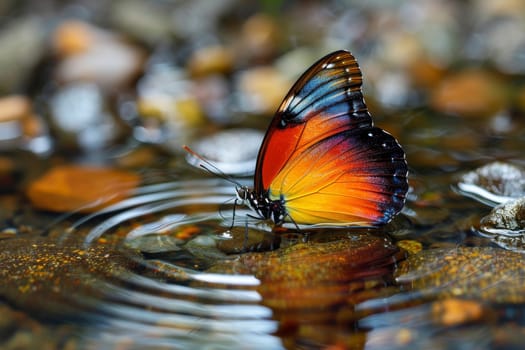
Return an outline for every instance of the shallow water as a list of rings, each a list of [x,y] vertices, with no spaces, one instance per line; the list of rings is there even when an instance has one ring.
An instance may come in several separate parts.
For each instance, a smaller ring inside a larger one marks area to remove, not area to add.
[[[57,4],[50,2],[0,6],[7,22],[0,29],[0,51],[7,57],[0,73],[0,93],[14,97],[7,101],[20,115],[1,105],[0,123],[0,311],[6,316],[0,323],[0,347],[8,349],[166,349],[177,348],[244,349],[495,349],[521,348],[525,331],[525,269],[523,265],[525,215],[522,204],[525,193],[525,92],[523,60],[525,9],[519,2],[502,2],[499,6],[477,3],[432,2],[368,5],[339,1],[256,5],[227,0],[210,3],[198,2],[134,2]],[[378,229],[297,226],[289,224],[281,228],[255,218],[249,208],[235,204],[235,185],[251,186],[256,154],[270,116],[298,74],[330,49],[352,49],[364,73],[364,94],[375,123],[394,135],[407,153],[410,187],[404,209],[390,224]],[[206,171],[181,147],[186,143],[234,179]],[[46,183],[44,173],[73,166]],[[100,59],[97,53],[110,51],[118,60]],[[79,54],[90,64],[73,65]],[[93,166],[103,166],[109,173],[91,172]],[[113,40],[120,33],[128,40]]]

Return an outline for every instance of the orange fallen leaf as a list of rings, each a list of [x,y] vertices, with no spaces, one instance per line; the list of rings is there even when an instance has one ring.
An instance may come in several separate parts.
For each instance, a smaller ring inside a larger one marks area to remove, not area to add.
[[[96,211],[108,205],[113,204],[129,196],[131,190],[137,187],[140,182],[140,177],[133,173],[110,168],[70,165],[54,167],[28,186],[27,194],[33,205],[40,209],[58,212],[78,211],[83,213]]]

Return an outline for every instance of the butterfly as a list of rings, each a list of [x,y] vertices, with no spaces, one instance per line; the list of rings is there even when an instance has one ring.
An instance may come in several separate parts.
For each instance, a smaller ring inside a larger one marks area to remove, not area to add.
[[[261,219],[272,219],[278,226],[288,221],[298,224],[331,224],[347,226],[379,226],[387,223],[403,208],[408,187],[408,169],[404,151],[395,138],[385,131],[374,126],[362,94],[362,73],[354,56],[348,51],[339,50],[326,55],[311,66],[291,88],[275,114],[265,135],[257,159],[253,188],[237,186],[237,197],[255,211]]]
[[[274,116],[264,137],[258,154],[253,188],[236,184],[237,200],[249,206],[261,220],[271,219],[278,227],[287,222],[298,224],[355,226],[375,227],[386,224],[403,208],[408,187],[408,169],[404,151],[395,138],[384,130],[374,126],[362,94],[362,73],[354,56],[348,51],[339,50],[326,55],[311,66],[290,89]],[[188,147],[184,148],[195,155]]]

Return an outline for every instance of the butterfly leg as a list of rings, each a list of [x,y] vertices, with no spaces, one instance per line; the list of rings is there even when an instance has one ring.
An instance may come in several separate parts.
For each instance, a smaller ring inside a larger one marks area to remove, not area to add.
[[[238,199],[235,199],[234,202],[233,206],[231,224],[229,228],[229,230],[230,232],[233,228],[235,223],[235,219],[236,209],[239,204],[238,201]]]

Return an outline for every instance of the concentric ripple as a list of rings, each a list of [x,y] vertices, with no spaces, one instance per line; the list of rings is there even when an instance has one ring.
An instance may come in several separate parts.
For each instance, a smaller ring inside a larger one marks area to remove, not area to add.
[[[226,233],[231,223],[232,185],[224,181],[214,180],[184,181],[146,186],[139,189],[134,196],[79,220],[73,224],[69,232],[83,232],[82,227],[89,227],[83,239],[83,247],[87,249],[111,241],[117,249],[130,257],[136,264],[132,269],[101,281],[97,284],[100,294],[92,305],[97,306],[85,315],[90,324],[82,338],[86,345],[93,348],[111,347],[121,343],[132,349],[152,348],[199,348],[207,345],[219,350],[244,347],[266,349],[282,348],[280,339],[272,334],[279,328],[270,308],[261,305],[262,297],[257,291],[260,281],[252,275],[209,273],[202,271],[202,266],[207,266],[219,257],[228,259],[225,254],[213,248],[214,242]],[[181,238],[177,235],[184,227],[207,228],[188,238]],[[236,215],[244,216],[244,210],[238,210]],[[152,246],[155,254],[165,254],[151,257]],[[82,296],[84,304],[90,299]]]

